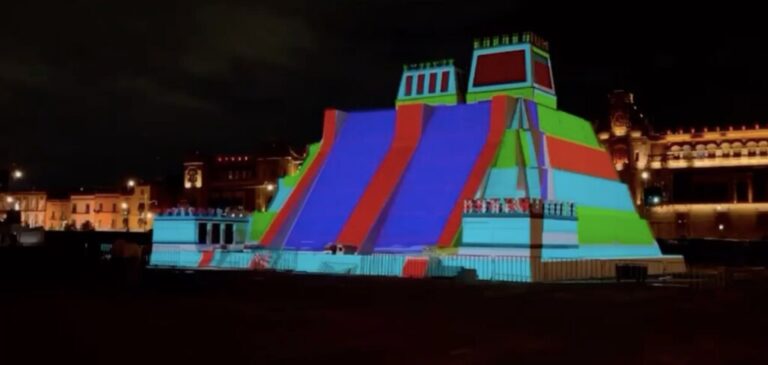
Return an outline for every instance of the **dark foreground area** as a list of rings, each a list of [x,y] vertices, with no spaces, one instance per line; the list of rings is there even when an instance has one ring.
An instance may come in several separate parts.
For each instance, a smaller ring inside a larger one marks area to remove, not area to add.
[[[520,364],[544,363],[636,364],[727,364],[766,363],[768,334],[768,282],[760,270],[697,277],[692,280],[662,280],[645,284],[587,283],[527,285],[461,283],[456,281],[329,277],[246,272],[190,272],[146,269],[137,276],[126,274],[126,268],[104,263],[88,267],[57,266],[55,272],[30,265],[0,271],[0,354],[3,364],[55,363],[146,364]]]

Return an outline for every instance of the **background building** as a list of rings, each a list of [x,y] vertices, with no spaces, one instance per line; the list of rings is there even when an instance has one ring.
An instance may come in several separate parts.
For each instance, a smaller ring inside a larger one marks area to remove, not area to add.
[[[40,227],[49,230],[62,230],[67,229],[109,231],[145,231],[151,229],[155,212],[168,207],[169,203],[161,195],[152,193],[163,189],[155,189],[149,184],[139,184],[134,182],[120,191],[79,191],[63,198],[47,199],[47,193],[40,191],[17,191],[0,193],[0,220],[3,220],[9,211],[19,211],[21,224],[33,228]]]
[[[270,151],[254,153],[230,154],[221,154],[210,156],[193,155],[184,164],[184,190],[182,204],[199,207],[234,208],[241,208],[247,211],[264,211],[275,193],[277,181],[280,177],[294,174],[306,157],[304,149],[292,149],[287,146],[283,148],[274,148]]]
[[[72,194],[69,201],[70,205],[70,213],[68,224],[79,229],[94,229],[100,231],[145,231],[151,229],[154,212],[159,211],[158,200],[152,194],[152,187],[148,184],[139,184],[133,183],[120,193],[112,192],[84,193]]]
[[[64,229],[66,225],[70,220],[71,208],[71,204],[69,199],[46,199],[45,226],[46,230],[59,230]]]
[[[640,212],[646,216],[657,238],[704,238],[763,239],[768,235],[768,145],[768,127],[757,124],[713,127],[683,130],[669,130],[659,133],[653,132],[637,109],[632,94],[624,91],[615,91],[609,98],[609,122],[599,126],[599,139],[609,151],[622,179],[629,187]]]
[[[10,193],[0,193],[0,218],[4,218],[8,211],[15,210],[20,212],[21,224],[33,228],[46,226],[45,216],[46,208],[46,193],[39,191],[22,191]]]

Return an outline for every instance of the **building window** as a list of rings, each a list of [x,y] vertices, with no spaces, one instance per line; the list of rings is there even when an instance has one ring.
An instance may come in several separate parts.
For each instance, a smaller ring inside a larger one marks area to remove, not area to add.
[[[55,216],[55,211],[51,211],[51,215],[50,219],[53,220],[55,220],[56,214]]]
[[[416,94],[419,95],[423,94],[424,93],[424,89],[425,75],[423,74],[419,74],[417,77],[417,87]]]
[[[85,205],[85,213],[88,214],[90,213],[90,205],[91,204],[87,203]]]
[[[207,242],[207,223],[198,223],[198,241],[197,239],[198,244],[206,244]]]
[[[103,211],[103,204],[101,203],[100,202],[98,206],[98,210],[99,212]]]
[[[117,205],[118,204],[114,203],[112,205],[112,212],[117,212]]]
[[[116,227],[116,223],[115,219],[112,219],[111,222],[110,227],[111,229],[115,229]]]
[[[407,75],[405,81],[405,91],[404,89],[405,96],[411,96],[412,92],[412,86],[413,76],[411,75]]]
[[[430,93],[434,93],[436,92],[437,80],[437,73],[430,73],[429,76],[428,92]]]
[[[214,244],[219,244],[221,240],[221,228],[219,223],[215,223],[211,224],[211,243]]]
[[[74,203],[73,202],[71,212],[73,213],[77,213],[77,205],[78,204]]]
[[[441,77],[441,84],[440,91],[442,92],[446,92],[448,91],[449,79],[449,71],[443,71]]]
[[[736,182],[735,191],[736,193],[735,202],[741,203],[742,202],[749,202],[748,189],[748,182],[746,181],[738,181]]]
[[[224,243],[226,244],[230,244],[234,243],[234,235],[233,224],[225,224],[224,228]]]
[[[140,189],[140,195],[143,196],[144,196],[145,192],[144,193],[144,189]]]

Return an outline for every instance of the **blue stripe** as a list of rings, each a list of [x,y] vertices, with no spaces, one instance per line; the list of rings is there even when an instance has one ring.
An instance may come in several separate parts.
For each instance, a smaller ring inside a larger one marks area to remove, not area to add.
[[[389,149],[394,132],[395,114],[394,110],[349,112],[337,140],[304,203],[286,240],[285,247],[310,250],[322,250],[329,242],[334,242],[369,183],[372,177]]]

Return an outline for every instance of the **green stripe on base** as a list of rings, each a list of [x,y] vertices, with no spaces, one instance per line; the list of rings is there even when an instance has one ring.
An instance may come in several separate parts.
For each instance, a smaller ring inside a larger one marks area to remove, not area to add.
[[[625,211],[585,206],[577,206],[578,226],[577,224],[578,240],[580,244],[596,244],[611,243],[634,244],[655,244],[651,231],[646,221],[640,218],[635,211]]]
[[[456,105],[458,102],[458,96],[455,94],[451,94],[449,95],[441,95],[424,97],[404,99],[400,99],[396,100],[396,106],[402,105],[411,104],[421,103],[431,105]]]
[[[277,213],[278,212],[271,212],[254,212],[251,217],[250,232],[248,232],[248,241],[252,242],[260,240],[263,235],[273,220]]]

